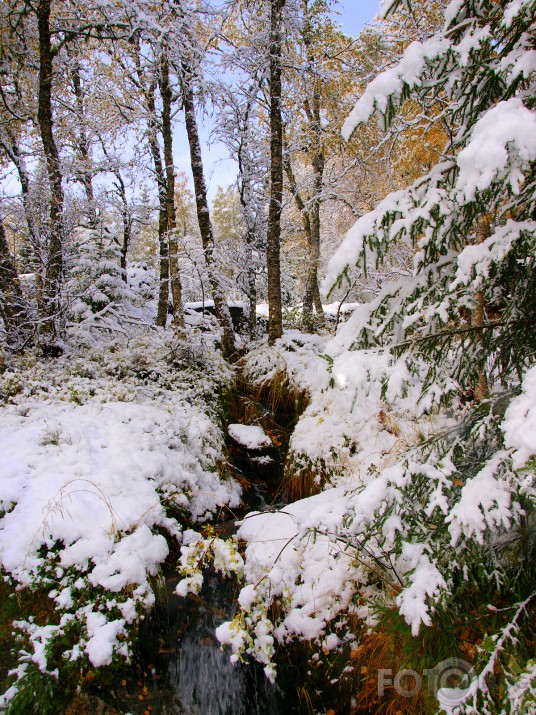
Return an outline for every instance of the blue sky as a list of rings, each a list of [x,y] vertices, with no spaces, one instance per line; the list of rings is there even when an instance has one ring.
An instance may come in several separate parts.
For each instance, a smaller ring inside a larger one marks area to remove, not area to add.
[[[366,23],[372,20],[376,14],[379,8],[380,0],[339,0],[337,11],[341,14],[336,18],[346,33],[352,35],[357,35]]]

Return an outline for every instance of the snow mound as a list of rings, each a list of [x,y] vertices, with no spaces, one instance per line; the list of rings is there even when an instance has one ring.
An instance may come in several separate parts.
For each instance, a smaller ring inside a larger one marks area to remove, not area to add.
[[[230,424],[228,427],[228,432],[232,439],[245,448],[254,450],[258,450],[272,446],[272,442],[270,438],[260,426],[237,424]]]

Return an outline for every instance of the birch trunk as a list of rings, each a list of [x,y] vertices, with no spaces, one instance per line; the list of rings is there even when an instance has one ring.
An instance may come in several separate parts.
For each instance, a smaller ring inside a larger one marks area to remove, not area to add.
[[[166,180],[158,140],[158,126],[155,99],[156,82],[153,80],[148,87],[143,88],[148,115],[148,141],[154,168],[158,191],[159,212],[158,221],[159,254],[160,260],[159,264],[160,272],[159,292],[156,324],[165,328],[167,320],[169,293],[169,252],[167,240],[168,235],[167,194]],[[144,83],[141,76],[140,84]]]
[[[182,297],[182,289],[178,264],[178,248],[176,230],[175,185],[175,178],[173,161],[172,146],[173,141],[171,120],[172,92],[169,80],[169,65],[165,50],[161,56],[160,87],[163,107],[162,112],[162,132],[164,148],[164,157],[166,184],[167,239],[169,258],[169,271],[173,304],[173,326],[176,331],[183,331],[185,327]]]

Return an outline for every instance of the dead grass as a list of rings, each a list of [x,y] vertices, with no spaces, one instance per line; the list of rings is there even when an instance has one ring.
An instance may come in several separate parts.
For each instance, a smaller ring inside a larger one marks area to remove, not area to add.
[[[289,501],[293,502],[320,493],[325,485],[329,480],[328,476],[313,465],[303,466],[299,467],[293,459],[287,461],[285,468],[285,475],[283,483],[283,490]]]
[[[427,708],[421,692],[406,698],[400,691],[400,687],[409,692],[415,687],[415,681],[410,675],[401,677],[397,682],[399,687],[395,688],[394,683],[398,673],[408,666],[403,663],[401,644],[396,642],[392,635],[379,628],[361,639],[359,647],[350,653],[350,662],[357,676],[357,686],[353,695],[352,714],[373,712],[378,715],[425,715]],[[383,669],[388,669],[387,679],[382,678],[381,673]],[[384,683],[383,695],[379,690],[379,683]]]

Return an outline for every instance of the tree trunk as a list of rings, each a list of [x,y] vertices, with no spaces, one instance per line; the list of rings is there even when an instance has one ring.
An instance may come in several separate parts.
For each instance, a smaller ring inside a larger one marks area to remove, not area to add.
[[[59,299],[63,269],[63,213],[64,199],[59,158],[53,132],[52,91],[53,60],[54,55],[51,43],[50,18],[51,0],[39,0],[37,7],[39,42],[38,112],[38,123],[46,161],[51,196],[50,203],[50,221],[48,246],[43,293],[44,315],[44,330],[49,339],[57,333],[57,317],[59,313]]]
[[[78,136],[76,139],[76,146],[78,154],[78,158],[80,166],[77,170],[78,178],[84,189],[88,206],[87,215],[89,228],[96,228],[97,224],[97,216],[93,186],[93,179],[91,167],[90,148],[85,123],[85,116],[84,95],[80,71],[80,64],[77,57],[72,57],[72,79],[73,87],[76,103],[76,109],[78,129]]]
[[[245,239],[246,245],[246,261],[248,308],[248,332],[251,339],[256,337],[256,308],[257,300],[256,273],[253,258],[253,253],[256,240],[255,226],[256,220],[253,204],[250,168],[251,160],[249,155],[248,146],[249,120],[251,105],[249,101],[245,110],[241,137],[237,152],[239,175],[239,196],[246,227]]]
[[[242,118],[237,107],[237,129],[240,137],[237,150],[240,203],[246,226],[245,236],[246,248],[246,279],[248,302],[248,329],[249,337],[253,340],[257,333],[257,275],[253,258],[255,246],[258,238],[257,234],[258,226],[258,212],[255,206],[253,180],[254,171],[250,148],[250,114],[257,81],[248,89],[248,98]]]
[[[42,311],[43,264],[39,231],[35,218],[35,214],[30,195],[30,178],[25,164],[24,157],[20,150],[16,137],[10,132],[8,127],[3,128],[10,142],[1,141],[0,144],[16,168],[21,188],[21,194],[28,234],[29,242],[33,259],[32,269],[36,275],[36,300],[39,312]]]
[[[145,99],[148,115],[148,141],[154,167],[158,191],[159,209],[158,229],[160,264],[160,278],[158,304],[156,324],[162,327],[166,326],[168,310],[169,290],[169,253],[167,240],[168,236],[167,191],[166,180],[158,141],[155,96],[156,84],[153,80],[148,88],[144,89]]]
[[[325,321],[320,295],[318,283],[318,269],[320,258],[320,249],[321,229],[320,216],[321,196],[323,185],[324,157],[322,151],[317,151],[313,158],[314,192],[309,213],[311,230],[309,249],[309,259],[307,269],[307,286],[306,291],[316,311],[318,323],[323,326]],[[315,141],[320,142],[320,137],[315,134]],[[320,112],[318,107],[318,126],[320,122]]]
[[[31,335],[31,326],[25,301],[18,281],[18,277],[14,261],[9,250],[3,224],[0,220],[0,316],[3,320],[9,346],[15,349],[22,349]]]
[[[169,300],[169,249],[166,239],[166,227],[165,216],[160,210],[159,215],[158,229],[159,243],[159,293],[158,297],[156,325],[166,328]]]
[[[308,211],[297,184],[290,160],[287,156],[284,162],[285,172],[287,176],[290,190],[294,198],[299,211],[303,229],[306,238],[309,255],[308,260],[303,302],[302,323],[305,330],[312,330],[314,326],[314,310],[317,314],[319,324],[324,325],[325,321],[318,283],[318,265],[320,254],[320,202],[313,199],[311,209]],[[315,175],[315,190],[318,196],[318,175],[321,187],[322,173]]]
[[[26,168],[24,159],[15,136],[9,132],[9,126],[3,129],[9,138],[9,143],[2,141],[1,145],[5,152],[16,168],[19,181],[21,185],[21,194],[27,228],[30,242],[34,250],[38,255],[39,243],[39,232],[36,226],[34,213],[31,206],[30,193],[30,180],[28,172]]]
[[[189,145],[196,204],[197,215],[209,280],[213,297],[216,316],[220,323],[223,331],[222,342],[222,349],[224,356],[229,357],[234,351],[234,332],[229,309],[226,301],[222,284],[215,270],[213,255],[214,245],[213,229],[208,205],[199,137],[195,110],[190,68],[186,61],[182,61],[182,95],[186,127]]]
[[[317,260],[316,270],[316,274],[313,280],[313,301],[318,321],[320,326],[325,327],[325,320],[324,309],[320,292],[318,281],[318,262]]]
[[[473,327],[481,328],[484,324],[485,312],[485,299],[483,291],[478,291],[475,296],[475,307],[473,311],[471,323]],[[488,396],[488,386],[485,368],[485,364],[481,364],[479,376],[474,389],[474,398],[476,402],[480,402]],[[482,215],[478,218],[476,234],[477,243],[482,244],[489,234],[489,220],[486,215]],[[482,331],[475,331],[474,342],[479,343],[482,339]]]
[[[310,151],[312,155],[311,162],[313,173],[313,194],[310,202],[309,213],[310,231],[309,256],[306,284],[307,308],[310,312],[310,326],[313,326],[312,312],[313,306],[316,310],[318,323],[323,326],[325,321],[318,284],[318,268],[320,257],[320,247],[321,231],[320,212],[322,197],[325,160],[323,145],[321,118],[321,107],[322,79],[318,70],[318,64],[314,49],[314,43],[311,34],[310,8],[307,0],[304,0],[304,6],[305,20],[303,30],[303,38],[307,60],[309,81],[312,86],[310,96],[305,99],[305,110],[311,130]],[[306,315],[304,310],[304,325]]]
[[[253,262],[253,250],[255,243],[255,236],[252,230],[248,228],[245,235],[246,247],[246,279],[248,303],[248,333],[251,339],[254,339],[256,335],[256,329],[257,319],[256,314],[257,298],[256,275],[255,268]]]
[[[285,0],[270,0],[270,71],[269,80],[270,102],[270,157],[271,161],[270,178],[270,197],[268,217],[267,246],[267,264],[269,319],[268,337],[271,344],[282,336],[281,273],[280,260],[281,217],[283,194],[283,133],[281,99],[282,95],[281,68],[281,25]]]
[[[289,187],[299,211],[303,229],[306,239],[309,256],[310,258],[312,242],[312,231],[311,218],[308,212],[298,186],[292,167],[291,161],[288,155],[284,161],[284,168],[287,176]],[[302,310],[302,324],[305,329],[311,330],[313,326],[313,310],[314,302],[312,290],[312,285],[309,279],[309,269],[306,276]]]
[[[126,193],[126,189],[123,178],[118,168],[114,173],[117,180],[117,186],[121,201],[121,211],[123,235],[120,247],[120,266],[122,270],[122,277],[124,282],[127,283],[127,253],[131,242],[132,230],[132,218],[129,212],[128,202]]]
[[[162,100],[162,130],[164,149],[164,159],[166,179],[167,240],[169,255],[169,269],[174,311],[173,316],[173,326],[176,331],[181,331],[185,328],[182,298],[182,290],[178,262],[178,248],[176,232],[175,185],[175,179],[172,150],[172,144],[173,140],[171,120],[172,92],[169,80],[169,65],[165,49],[161,56],[160,79],[160,88]]]

